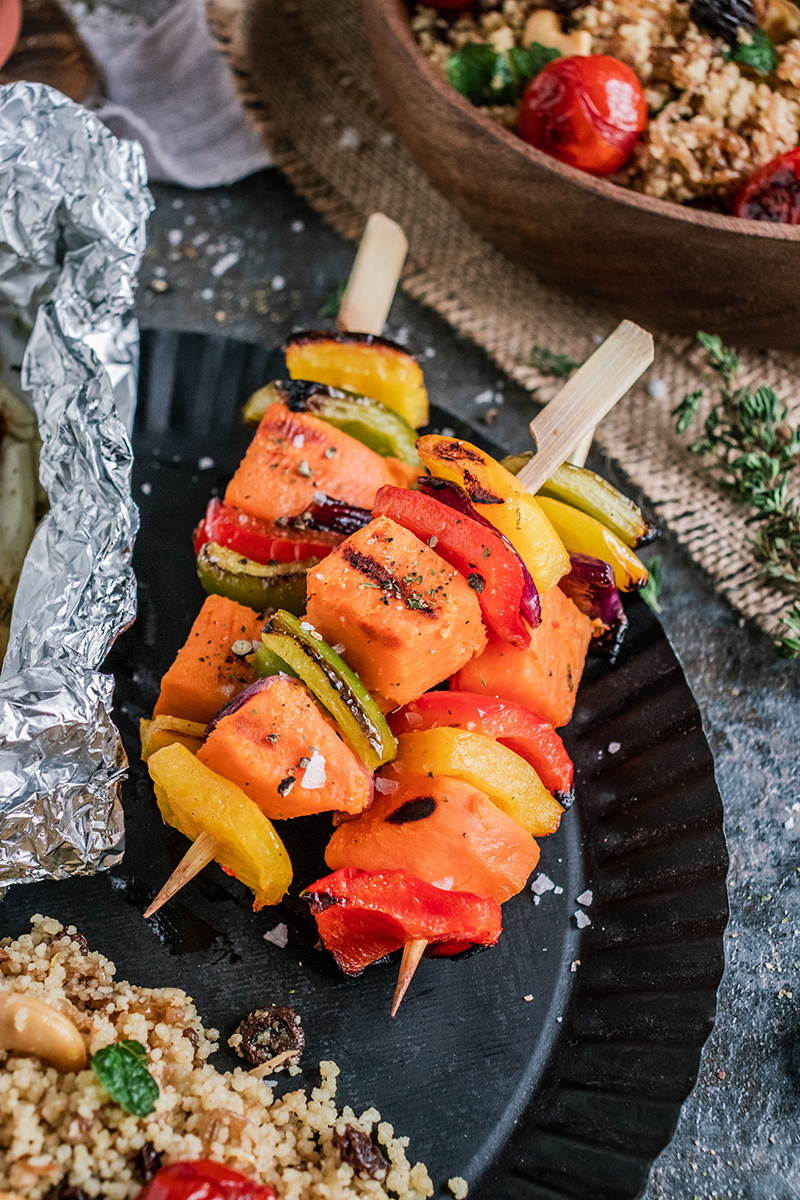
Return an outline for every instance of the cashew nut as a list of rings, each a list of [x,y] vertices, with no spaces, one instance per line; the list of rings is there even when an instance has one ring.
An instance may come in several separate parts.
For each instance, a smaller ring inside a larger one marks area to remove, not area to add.
[[[524,32],[523,44],[527,46],[534,42],[549,48],[557,49],[563,57],[576,56],[585,56],[591,53],[591,34],[587,31],[575,31],[569,34],[563,33],[559,17],[553,10],[541,9],[533,12],[527,20]]]
[[[759,22],[767,36],[776,44],[782,44],[800,35],[800,9],[790,0],[767,0],[764,16]]]
[[[23,993],[3,991],[0,995],[0,1049],[15,1051],[37,1055],[61,1071],[78,1071],[86,1065],[87,1056],[83,1039],[75,1024],[53,1007],[41,1000]]]

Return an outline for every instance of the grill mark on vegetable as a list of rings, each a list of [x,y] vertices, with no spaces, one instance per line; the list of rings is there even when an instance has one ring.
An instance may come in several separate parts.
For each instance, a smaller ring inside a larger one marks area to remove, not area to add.
[[[503,499],[494,493],[489,491],[480,484],[477,479],[466,467],[463,471],[463,476],[465,489],[471,502],[485,504],[500,504],[504,503]]]
[[[399,825],[424,819],[431,816],[437,809],[437,801],[431,797],[418,797],[401,804],[387,819],[387,823]]]
[[[468,461],[480,463],[484,461],[480,454],[458,441],[442,441],[437,444],[435,452],[436,456],[450,462],[457,463]]]
[[[315,651],[311,645],[295,638],[295,643],[311,661],[320,667],[330,684],[347,706],[348,710],[355,719],[372,747],[380,752],[382,748],[382,740],[378,728],[360,707],[350,704],[349,700],[350,692],[347,684],[326,660],[323,655]],[[281,633],[286,633],[282,628]]]
[[[343,556],[352,568],[366,576],[371,584],[396,596],[404,603],[406,607],[434,620],[438,619],[438,611],[402,580],[395,578],[375,559],[348,546],[343,548]]]

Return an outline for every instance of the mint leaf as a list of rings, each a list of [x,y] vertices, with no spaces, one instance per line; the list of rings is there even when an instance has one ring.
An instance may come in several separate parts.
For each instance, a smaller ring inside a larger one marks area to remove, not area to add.
[[[646,564],[648,569],[648,581],[640,591],[640,595],[654,612],[660,613],[662,609],[659,600],[663,576],[661,556],[656,555]]]
[[[561,53],[557,49],[534,42],[526,48],[513,48],[508,51],[509,58],[520,82],[525,84],[540,73],[547,64],[557,58],[561,57]]]
[[[560,378],[568,377],[572,371],[581,366],[582,362],[572,359],[567,355],[555,353],[545,348],[534,346],[530,352],[529,365],[545,374]]]
[[[159,1089],[148,1068],[146,1050],[140,1042],[133,1040],[125,1040],[106,1047],[98,1051],[91,1060],[91,1066],[113,1100],[128,1113],[140,1117],[146,1117],[154,1111]]]
[[[742,42],[738,43],[729,57],[734,61],[747,66],[763,76],[769,75],[778,65],[778,55],[774,44],[759,26],[749,35],[752,39],[750,43]]]
[[[468,43],[461,50],[453,52],[449,57],[447,71],[449,83],[476,106],[517,103],[518,87],[513,68],[507,54],[498,54],[490,44]]]

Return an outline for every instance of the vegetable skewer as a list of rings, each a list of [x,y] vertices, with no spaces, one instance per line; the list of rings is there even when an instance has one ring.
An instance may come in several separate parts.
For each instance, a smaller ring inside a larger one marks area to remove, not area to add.
[[[356,255],[337,318],[338,329],[381,335],[397,287],[408,249],[407,239],[401,227],[383,214],[377,212],[370,215]],[[145,912],[145,920],[152,915],[213,860],[219,849],[219,843],[211,834],[204,832],[197,837]]]

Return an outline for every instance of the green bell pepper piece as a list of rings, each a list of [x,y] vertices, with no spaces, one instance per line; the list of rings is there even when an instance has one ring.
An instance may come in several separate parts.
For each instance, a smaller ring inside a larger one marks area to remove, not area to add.
[[[394,457],[422,471],[422,465],[415,447],[417,433],[402,416],[382,403],[359,394],[319,383],[300,380],[280,380],[269,383],[251,396],[244,408],[245,423],[258,424],[269,406],[274,403],[282,403],[295,412],[304,412],[323,420],[341,430],[384,457]]]
[[[268,565],[255,562],[230,549],[209,541],[201,547],[197,557],[197,574],[207,594],[219,594],[258,612],[281,608],[300,615],[306,610],[306,572],[322,560],[315,557],[293,562]]]
[[[564,502],[599,521],[614,533],[631,549],[647,544],[658,536],[658,527],[653,523],[647,521],[639,508],[599,474],[565,461],[539,490],[539,495]],[[529,462],[534,451],[504,458],[501,464],[515,475]]]
[[[262,648],[257,651],[253,660],[255,675],[262,676],[273,674],[278,670],[287,670],[302,680],[335,720],[345,740],[369,769],[374,770],[395,757],[397,744],[381,711],[358,677],[331,646],[307,623],[282,610],[271,619],[269,631],[262,635]]]

